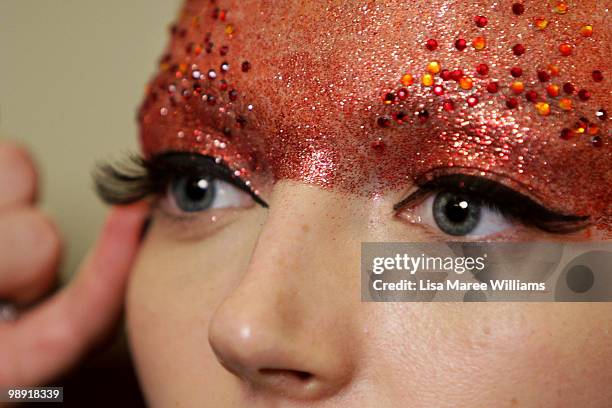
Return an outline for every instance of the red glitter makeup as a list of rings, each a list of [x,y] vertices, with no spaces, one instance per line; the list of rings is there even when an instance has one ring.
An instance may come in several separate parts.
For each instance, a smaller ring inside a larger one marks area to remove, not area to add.
[[[595,222],[610,222],[610,152],[608,59],[603,48],[611,20],[599,0],[595,8],[571,2],[562,14],[553,9],[559,4],[505,1],[459,2],[435,0],[425,9],[409,2],[399,8],[390,1],[335,7],[315,3],[306,11],[293,9],[289,3],[218,0],[212,6],[208,0],[189,0],[172,34],[170,48],[160,63],[160,71],[150,85],[140,113],[142,145],[146,156],[169,150],[201,152],[224,162],[258,190],[267,183],[289,179],[357,194],[372,196],[410,188],[413,181],[449,172],[467,173],[495,179],[556,210],[593,216]],[[215,7],[225,11],[224,20],[210,18]],[[199,27],[192,26],[193,16],[202,16]],[[560,49],[566,42],[572,48],[566,56]]]

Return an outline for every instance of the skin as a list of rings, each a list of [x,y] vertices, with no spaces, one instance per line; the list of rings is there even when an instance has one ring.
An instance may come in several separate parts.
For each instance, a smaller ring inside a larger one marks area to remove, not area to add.
[[[373,124],[383,109],[376,107],[369,118],[338,120],[346,112],[319,95],[307,79],[319,74],[324,84],[335,83],[341,100],[355,98],[356,89],[340,86],[337,75],[313,62],[336,55],[344,64],[353,44],[350,40],[324,44],[330,21],[323,6],[228,1],[237,29],[233,66],[246,57],[253,63],[252,76],[231,77],[260,109],[250,122],[254,134],[276,134],[276,130],[285,128],[289,136],[272,149],[273,140],[262,136],[250,147],[271,164],[250,175],[270,208],[246,205],[177,218],[163,204],[155,208],[153,225],[139,251],[138,235],[148,206],[141,204],[113,211],[99,241],[74,282],[63,292],[26,312],[17,322],[0,324],[0,362],[0,384],[44,384],[73,364],[112,328],[120,309],[128,276],[127,306],[128,328],[135,362],[148,403],[154,407],[408,406],[413,407],[608,407],[612,402],[612,342],[609,304],[559,304],[360,303],[359,248],[363,241],[417,241],[445,239],[435,228],[408,222],[391,208],[416,187],[411,180],[421,172],[410,154],[401,161],[399,152],[417,153],[415,144],[402,145],[377,162],[356,154],[356,145],[364,137],[350,132],[366,122],[367,137],[378,135]],[[17,237],[25,242],[18,251],[0,252],[0,286],[4,297],[28,306],[48,290],[61,247],[52,223],[34,206],[36,180],[32,162],[22,149],[7,144],[0,147],[0,199],[0,237]],[[557,185],[537,177],[528,184],[533,195],[549,206],[572,211],[574,203],[595,203],[589,209],[605,228],[609,223],[600,187],[609,181],[609,167],[591,167],[587,183],[556,179]],[[143,149],[146,155],[172,148],[213,154],[209,148],[175,140],[179,119],[159,123],[154,115],[168,101],[163,99],[144,105],[141,118]],[[593,157],[606,159],[609,150],[577,149],[585,155],[568,155],[568,146],[543,151],[547,161],[558,163],[545,169],[576,174]],[[379,77],[370,75],[372,66],[356,64],[366,98],[361,103],[379,98],[380,87],[404,71],[400,62],[390,62]],[[380,45],[397,43],[416,34],[408,28],[373,37],[361,52],[366,61],[381,61]],[[312,160],[312,155],[302,154],[315,130],[304,130],[309,122],[335,143],[315,145],[325,160]],[[529,112],[517,119],[538,125],[534,143],[542,143],[543,129],[565,127],[565,116],[544,122]],[[517,226],[502,239],[584,239],[589,236],[552,237],[535,230]],[[269,80],[280,70],[285,78],[303,61],[306,71],[288,92],[285,84]],[[278,51],[319,41],[306,60],[297,52],[291,65]],[[189,1],[181,20],[188,22],[195,12],[212,7],[208,1]],[[594,89],[586,113],[608,102],[605,87]],[[400,143],[419,129],[383,133],[389,141]],[[356,3],[348,2],[330,6],[354,6],[339,14],[343,22],[358,17]],[[398,20],[417,13],[389,1],[388,10],[397,12]],[[527,167],[536,175],[544,157],[533,154]],[[292,37],[256,36],[273,28],[292,33]],[[564,186],[567,200],[562,200],[542,185]],[[226,159],[238,168],[235,151],[247,155],[240,141]],[[572,19],[588,14],[600,4],[593,0]],[[247,17],[262,7],[267,11],[257,23]],[[315,114],[303,101],[305,97],[323,107]],[[177,55],[185,44],[178,40],[169,46]],[[415,52],[415,59],[421,67],[428,55]],[[395,172],[403,162],[410,170],[407,175]],[[430,165],[446,159],[443,154],[435,154]],[[371,176],[360,186],[362,171]],[[501,173],[517,175],[500,165]],[[209,122],[219,119],[204,111]],[[465,64],[475,64],[467,55]]]
[[[401,163],[417,172],[414,145],[402,141],[414,135],[390,130],[385,134],[404,155],[400,160],[393,144],[384,160],[363,160],[355,148],[364,141],[358,125],[364,121],[358,114],[342,120],[344,109],[318,93],[321,86],[334,83],[334,100],[376,101],[383,83],[402,71],[400,63],[391,61],[372,77],[372,65],[351,60],[358,36],[327,43],[326,38],[343,38],[337,28],[362,16],[355,2],[330,2],[330,8],[345,6],[336,25],[323,4],[224,2],[239,33],[229,47],[239,55],[225,57],[235,66],[247,58],[254,66],[248,74],[228,73],[227,78],[261,110],[252,119],[250,138],[262,142],[254,148],[244,131],[225,139],[213,128],[227,117],[190,100],[171,108],[165,96],[147,100],[141,112],[143,148],[148,155],[173,149],[220,155],[236,167],[233,150],[248,156],[258,149],[269,167],[250,174],[269,205],[268,211],[259,207],[209,211],[180,220],[162,209],[155,213],[155,221],[131,277],[127,306],[129,331],[136,364],[149,403],[154,406],[266,407],[283,406],[539,407],[608,406],[612,401],[609,386],[612,377],[609,304],[459,304],[361,303],[359,297],[359,250],[361,242],[445,239],[431,227],[403,222],[391,208],[416,187],[394,170]],[[529,159],[529,173],[546,161],[567,161],[567,147],[545,135],[569,119],[560,115],[546,121],[527,109],[516,120],[526,127],[536,122],[534,145],[547,139],[552,147]],[[217,29],[214,24],[173,37],[169,50],[177,62],[197,63],[202,72],[223,62],[218,56],[189,59],[182,50],[187,42]],[[385,61],[379,49],[384,45],[409,42],[416,34],[408,28],[369,37],[360,51],[364,61]],[[579,197],[596,197],[569,179],[559,179],[553,187],[570,186],[562,203],[541,186],[545,178],[541,173],[528,184],[550,206],[562,206]],[[188,137],[200,125],[227,141],[229,153],[221,153]],[[206,1],[188,1],[178,25],[185,28],[194,15],[209,16],[213,8]],[[516,226],[506,239],[556,239],[544,233]],[[360,82],[342,83],[343,70],[318,65],[317,61],[350,65]],[[382,9],[396,13],[399,21],[417,10],[393,3]],[[306,149],[320,131],[332,142],[312,142],[321,153],[314,161]],[[162,70],[151,85],[165,89],[173,72]],[[609,177],[609,161],[590,175],[602,181]],[[606,88],[596,88],[593,106],[606,102]],[[584,157],[610,154],[581,149],[576,164]],[[288,52],[300,44],[316,44],[306,52]],[[416,59],[424,66],[428,54],[415,50]],[[370,128],[381,108],[364,120]],[[168,107],[171,113],[163,118],[159,114],[160,107]],[[528,65],[547,54],[530,55]],[[258,22],[247,17],[262,9]],[[363,100],[356,96],[356,85],[367,97]],[[545,170],[566,171],[559,164]],[[478,61],[466,55],[465,62],[474,65]],[[580,171],[580,165],[568,165],[570,171]],[[228,109],[240,111],[240,105],[230,104]],[[494,169],[508,175],[503,164]],[[277,76],[294,79],[272,81]],[[187,137],[174,136],[182,129]]]

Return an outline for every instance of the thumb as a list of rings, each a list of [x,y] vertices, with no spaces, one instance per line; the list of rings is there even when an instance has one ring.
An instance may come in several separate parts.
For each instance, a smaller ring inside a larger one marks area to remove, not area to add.
[[[128,275],[139,247],[141,229],[149,207],[143,202],[128,206],[113,208],[94,248],[83,264],[73,282],[39,306],[28,312],[15,322],[0,325],[0,377],[0,385],[30,385],[41,384],[58,375],[75,363],[93,345],[113,327],[121,312]]]

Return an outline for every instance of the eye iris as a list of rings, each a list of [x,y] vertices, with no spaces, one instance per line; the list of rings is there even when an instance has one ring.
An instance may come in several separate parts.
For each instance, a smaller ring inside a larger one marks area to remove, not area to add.
[[[480,201],[467,195],[450,192],[441,192],[436,195],[433,205],[433,214],[435,222],[441,230],[450,235],[459,236],[466,235],[473,231],[479,223],[481,214],[481,205]]]
[[[171,187],[173,196],[177,205],[182,211],[189,212],[201,211],[209,208],[213,201],[215,196],[215,192],[214,183],[209,179],[201,177],[183,177],[173,182]]]

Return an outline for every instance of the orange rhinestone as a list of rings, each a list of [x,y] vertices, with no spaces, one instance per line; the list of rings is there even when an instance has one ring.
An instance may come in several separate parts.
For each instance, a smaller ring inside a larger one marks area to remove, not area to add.
[[[558,85],[552,84],[551,84],[547,86],[546,90],[549,96],[554,97],[558,96],[559,94],[560,89]]]
[[[516,94],[518,94],[522,93],[524,89],[524,85],[523,82],[519,81],[514,81],[510,86],[511,90]]]
[[[432,61],[428,63],[427,67],[427,71],[432,74],[436,74],[440,72],[441,68],[441,66],[439,62],[437,61]]]
[[[588,133],[592,135],[594,135],[598,134],[600,129],[599,128],[597,125],[591,124],[588,128]]]
[[[580,30],[580,34],[584,37],[591,37],[593,33],[593,26],[591,25],[583,25]]]
[[[228,35],[232,35],[235,31],[235,29],[233,25],[231,24],[227,24],[225,28],[225,33]]]
[[[486,46],[486,41],[484,37],[480,36],[475,38],[474,38],[472,42],[472,46],[477,50],[481,50],[485,48]]]
[[[473,85],[473,80],[469,77],[465,76],[465,77],[460,78],[459,82],[459,86],[464,90],[468,90],[472,89]]]
[[[548,103],[544,102],[539,102],[534,105],[536,110],[539,115],[543,116],[547,116],[549,115],[551,111],[550,106]]]
[[[433,75],[429,74],[424,74],[422,78],[422,84],[425,86],[432,86],[434,83],[434,79]]]
[[[561,98],[563,99],[559,100],[559,107],[563,110],[567,111],[571,111],[573,108],[572,100],[568,98]]]
[[[550,71],[551,76],[558,76],[560,73],[560,69],[557,65],[553,64],[550,64],[548,67],[549,73]]]
[[[401,77],[400,82],[405,86],[409,86],[413,84],[414,83],[414,79],[412,75],[408,73],[406,73]]]
[[[558,14],[562,14],[560,15],[566,14],[569,8],[567,3],[563,2],[557,2],[555,6],[553,7],[553,11]]]
[[[572,53],[572,49],[573,49],[572,45],[566,42],[563,43],[559,45],[559,49],[560,53],[564,56],[568,56]]]
[[[549,21],[546,19],[542,17],[541,17],[534,19],[534,24],[537,29],[542,30],[546,29],[548,27]]]

